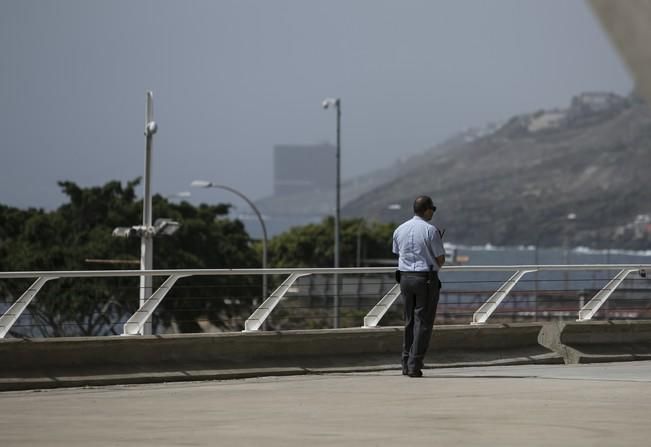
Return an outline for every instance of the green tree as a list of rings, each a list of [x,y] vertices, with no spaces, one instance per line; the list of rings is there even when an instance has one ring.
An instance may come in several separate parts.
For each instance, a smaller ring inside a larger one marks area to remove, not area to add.
[[[124,186],[115,180],[99,187],[83,188],[72,182],[59,182],[70,201],[54,211],[32,210],[25,211],[0,206],[0,268],[5,271],[60,270],[85,270],[98,268],[96,264],[86,263],[87,259],[139,259],[140,239],[116,239],[110,235],[114,227],[141,223],[142,201],[136,197],[135,188],[140,183],[137,178]],[[154,244],[154,265],[156,269],[175,268],[221,268],[260,267],[252,243],[241,222],[225,219],[229,205],[195,207],[188,203],[174,204],[156,195],[153,199],[153,216],[173,218],[181,223],[181,229],[174,236],[157,238]],[[119,331],[120,324],[138,305],[138,278],[108,278],[87,280],[76,279],[50,281],[29,306],[41,335],[99,335]],[[197,320],[201,318],[219,327],[231,327],[235,318],[250,302],[260,278],[243,278],[236,283],[229,277],[195,277],[180,281],[161,305],[156,315],[158,322],[168,326],[174,321],[181,331],[200,331]],[[3,282],[4,294],[15,298],[30,285],[24,281]],[[163,280],[156,279],[154,288]]]
[[[153,201],[154,215],[168,217],[181,222],[181,227],[173,236],[158,238],[154,244],[154,260],[156,269],[180,269],[261,268],[261,262],[253,243],[241,222],[225,219],[229,209],[228,205],[209,206],[204,204],[195,207],[186,202],[176,205],[157,195]],[[162,304],[158,316],[166,326],[174,322],[182,332],[201,332],[198,321],[203,320],[223,329],[243,329],[243,315],[250,313],[252,300],[259,296],[262,276],[200,276],[182,279]]]
[[[134,192],[140,180],[136,179],[124,185],[115,180],[102,186],[85,188],[68,181],[59,184],[70,200],[53,212],[35,209],[23,210],[0,205],[0,267],[3,271],[78,270],[117,268],[137,269],[140,250],[140,238],[125,239],[111,237],[113,227],[139,224],[142,219],[142,202]],[[181,222],[181,227],[173,236],[156,238],[154,245],[154,269],[260,268],[260,243],[251,240],[241,222],[227,219],[229,204],[192,206],[188,202],[172,203],[158,195],[153,197],[153,216],[170,218]],[[139,280],[134,277],[57,280],[49,282],[29,307],[36,329],[27,335],[100,335],[120,332],[122,324],[137,309]],[[252,299],[260,297],[261,275],[249,276],[198,276],[179,280],[156,311],[154,321],[163,327],[174,325],[182,332],[201,332],[201,320],[223,329],[241,329],[244,317],[250,312]],[[276,267],[332,267],[334,223],[332,218],[326,218],[320,223],[294,228],[272,239],[269,245],[269,265]],[[358,249],[363,259],[391,258],[391,236],[394,225],[347,218],[341,224],[341,266],[348,267],[357,265]],[[31,282],[26,280],[0,281],[1,293],[14,299],[26,290]],[[112,259],[136,261],[136,265],[130,264],[90,264],[89,259]],[[154,288],[158,287],[165,278],[154,278]],[[15,335],[25,334],[27,329],[16,328]]]
[[[270,259],[270,265],[277,267],[332,267],[334,256],[334,220],[331,216],[318,223],[293,228],[286,232],[273,238],[269,243]],[[343,219],[341,223],[340,252],[340,266],[345,267],[356,267],[358,242],[366,259],[393,258],[391,251],[391,241],[394,225],[375,222],[366,222],[362,219]]]
[[[293,228],[286,232],[273,238],[270,242],[270,264],[274,267],[333,267],[334,254],[334,218],[328,217],[319,223]],[[372,221],[368,222],[362,219],[345,219],[341,221],[340,256],[340,267],[357,267],[358,249],[362,266],[371,264],[370,260],[387,259],[396,259],[392,252],[392,234],[395,228],[394,224],[384,224]],[[329,288],[320,282],[317,296],[303,296],[286,300],[282,306],[275,310],[268,323],[271,328],[279,330],[284,329],[324,328],[332,327],[332,303],[327,301],[333,297],[325,291]],[[342,324],[359,325],[367,311],[359,310],[363,297],[357,294],[354,301],[349,299],[347,308],[345,304],[339,312]],[[283,278],[277,277],[275,283],[278,284]]]

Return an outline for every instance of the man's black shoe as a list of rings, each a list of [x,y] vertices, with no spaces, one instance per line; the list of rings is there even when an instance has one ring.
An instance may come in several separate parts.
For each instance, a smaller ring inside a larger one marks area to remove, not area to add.
[[[410,371],[406,374],[410,377],[413,378],[419,378],[423,376],[423,374],[421,370],[417,370],[415,371]]]
[[[407,368],[403,368],[402,371],[402,375],[408,375],[408,370]]]

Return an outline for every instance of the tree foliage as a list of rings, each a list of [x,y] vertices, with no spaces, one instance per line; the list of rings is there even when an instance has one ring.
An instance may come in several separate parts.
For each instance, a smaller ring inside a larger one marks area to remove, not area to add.
[[[138,179],[123,185],[115,180],[99,187],[83,188],[70,181],[58,183],[70,201],[52,212],[36,209],[22,210],[0,205],[0,269],[4,271],[69,270],[86,270],[122,268],[126,265],[96,264],[87,261],[95,259],[139,260],[140,238],[124,239],[111,237],[113,227],[141,224],[142,201],[136,197],[135,189],[139,183]],[[181,222],[180,230],[172,236],[157,238],[154,242],[154,269],[176,268],[226,268],[259,267],[260,263],[252,243],[241,222],[225,219],[229,205],[195,207],[188,203],[175,204],[158,195],[153,200],[153,216],[167,217]],[[29,307],[35,327],[40,329],[33,335],[97,335],[116,331],[115,319],[123,319],[137,308],[139,280],[135,277],[122,279],[60,280],[49,282]],[[219,327],[228,327],[233,314],[237,314],[237,304],[246,305],[258,289],[253,287],[260,278],[244,278],[234,287],[228,287],[229,277],[198,277],[178,284],[160,306],[155,319],[166,327],[173,323],[182,331],[199,331],[198,320],[203,319]],[[3,295],[15,298],[25,291],[30,283],[23,281],[2,281]],[[137,269],[132,263],[126,268]],[[159,278],[153,287],[161,283]]]
[[[276,267],[332,267],[334,258],[334,221],[333,217],[328,217],[318,224],[311,224],[294,228],[272,239],[270,243],[270,264]],[[367,260],[392,258],[391,247],[391,240],[394,224],[367,222],[362,219],[343,219],[341,223],[340,244],[340,267],[353,267],[357,265],[358,257],[362,264]]]
[[[125,269],[139,269],[140,238],[114,238],[111,233],[114,227],[140,225],[142,218],[142,201],[134,192],[140,181],[136,179],[125,184],[114,181],[95,187],[82,187],[70,181],[58,183],[69,200],[53,212],[36,209],[23,210],[0,205],[0,271],[47,271]],[[181,223],[180,229],[172,236],[154,238],[154,269],[256,268],[261,266],[261,244],[251,240],[240,221],[227,219],[229,205],[193,205],[187,202],[173,203],[158,195],[153,197],[153,216],[170,218]],[[14,335],[96,335],[120,333],[124,322],[137,309],[139,300],[139,277],[120,278],[60,279],[48,282],[29,307],[31,321],[14,327]],[[173,325],[182,332],[201,332],[201,322],[223,329],[241,329],[245,318],[250,313],[253,300],[260,298],[262,276],[195,276],[179,280],[156,310],[154,321],[160,330]],[[294,228],[270,240],[268,266],[273,267],[332,267],[333,261],[334,221],[330,216],[320,223]],[[352,219],[341,221],[341,267],[350,267],[374,258],[390,258],[393,225]],[[0,295],[13,301],[28,288],[31,280],[0,281]],[[132,263],[113,264],[94,263],[93,260],[124,260]],[[166,278],[154,277],[154,290]]]

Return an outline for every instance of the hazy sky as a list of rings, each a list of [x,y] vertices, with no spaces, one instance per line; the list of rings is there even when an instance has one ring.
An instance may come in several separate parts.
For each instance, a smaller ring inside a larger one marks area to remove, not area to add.
[[[55,181],[71,180],[85,186],[100,185],[111,179],[129,180],[143,174],[145,90],[153,90],[159,130],[154,139],[153,191],[166,195],[186,190],[193,179],[202,178],[232,186],[255,200],[271,193],[273,172],[272,145],[335,142],[335,112],[319,107],[324,96],[342,97],[342,170],[344,179],[390,164],[397,158],[425,150],[455,132],[520,113],[567,105],[572,96],[582,91],[605,90],[627,95],[632,87],[631,78],[585,2],[577,0],[447,0],[349,0],[71,1],[0,0],[0,204],[54,208],[65,200]],[[233,196],[215,190],[194,192],[194,201],[235,201]]]

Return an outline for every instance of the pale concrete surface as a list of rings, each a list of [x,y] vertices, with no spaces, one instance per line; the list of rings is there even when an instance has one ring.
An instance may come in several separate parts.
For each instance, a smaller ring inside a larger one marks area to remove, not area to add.
[[[11,392],[0,393],[0,442],[1,446],[101,446],[136,445],[140,447],[180,445],[231,446],[381,446],[388,445],[467,446],[647,446],[651,437],[651,362],[586,365],[536,365],[426,370],[423,379],[411,379],[400,375],[399,371],[276,377],[223,381]]]

